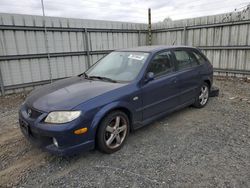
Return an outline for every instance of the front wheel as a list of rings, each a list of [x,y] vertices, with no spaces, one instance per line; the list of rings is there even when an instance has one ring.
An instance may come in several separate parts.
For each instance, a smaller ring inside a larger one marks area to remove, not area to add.
[[[203,83],[201,87],[200,86],[200,91],[198,96],[196,97],[195,102],[193,105],[195,107],[200,108],[204,107],[207,103],[208,102],[210,89],[207,83]]]
[[[109,154],[119,150],[123,145],[129,133],[129,120],[126,114],[121,111],[114,111],[107,115],[102,121],[98,130],[97,135],[97,143],[99,150],[100,150],[105,153],[109,153]]]

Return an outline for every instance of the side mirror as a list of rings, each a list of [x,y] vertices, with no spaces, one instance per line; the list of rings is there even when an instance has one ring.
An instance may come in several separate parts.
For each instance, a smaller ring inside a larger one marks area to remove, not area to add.
[[[152,72],[148,72],[146,75],[145,83],[146,81],[146,83],[150,81],[154,80],[154,73]]]

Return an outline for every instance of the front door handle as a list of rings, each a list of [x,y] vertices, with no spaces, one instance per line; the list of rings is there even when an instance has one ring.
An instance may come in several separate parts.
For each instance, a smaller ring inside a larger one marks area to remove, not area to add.
[[[173,78],[172,78],[171,82],[175,84],[176,82],[177,84],[177,78],[175,77]]]

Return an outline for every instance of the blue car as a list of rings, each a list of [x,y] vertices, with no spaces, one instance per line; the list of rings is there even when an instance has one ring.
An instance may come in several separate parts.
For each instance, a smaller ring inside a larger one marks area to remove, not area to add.
[[[130,132],[148,124],[165,115],[182,108],[192,105],[198,108],[202,108],[207,104],[211,87],[213,83],[213,68],[207,58],[202,54],[200,50],[195,48],[182,46],[143,46],[134,48],[118,50],[112,52],[100,60],[92,66],[84,73],[77,76],[61,80],[34,90],[26,99],[20,108],[19,115],[19,122],[22,133],[32,142],[52,153],[62,155],[72,154],[97,148],[104,153],[112,153],[120,149],[124,144]]]

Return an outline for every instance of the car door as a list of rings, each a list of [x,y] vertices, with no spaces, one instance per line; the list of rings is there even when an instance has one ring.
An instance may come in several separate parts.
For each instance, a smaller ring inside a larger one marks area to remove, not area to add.
[[[154,74],[154,79],[146,83],[142,87],[143,112],[143,120],[151,118],[154,116],[166,111],[178,105],[178,90],[177,81],[174,69],[173,60],[172,55],[170,51],[162,51],[155,55],[152,59],[148,66],[146,73],[153,72]]]
[[[176,76],[179,82],[178,84],[179,88],[180,100],[180,105],[181,105],[192,102],[197,95],[197,92],[199,87],[201,83],[201,78],[200,73],[199,64],[197,60],[194,55],[193,55],[189,49],[175,49],[173,51],[177,73]]]

